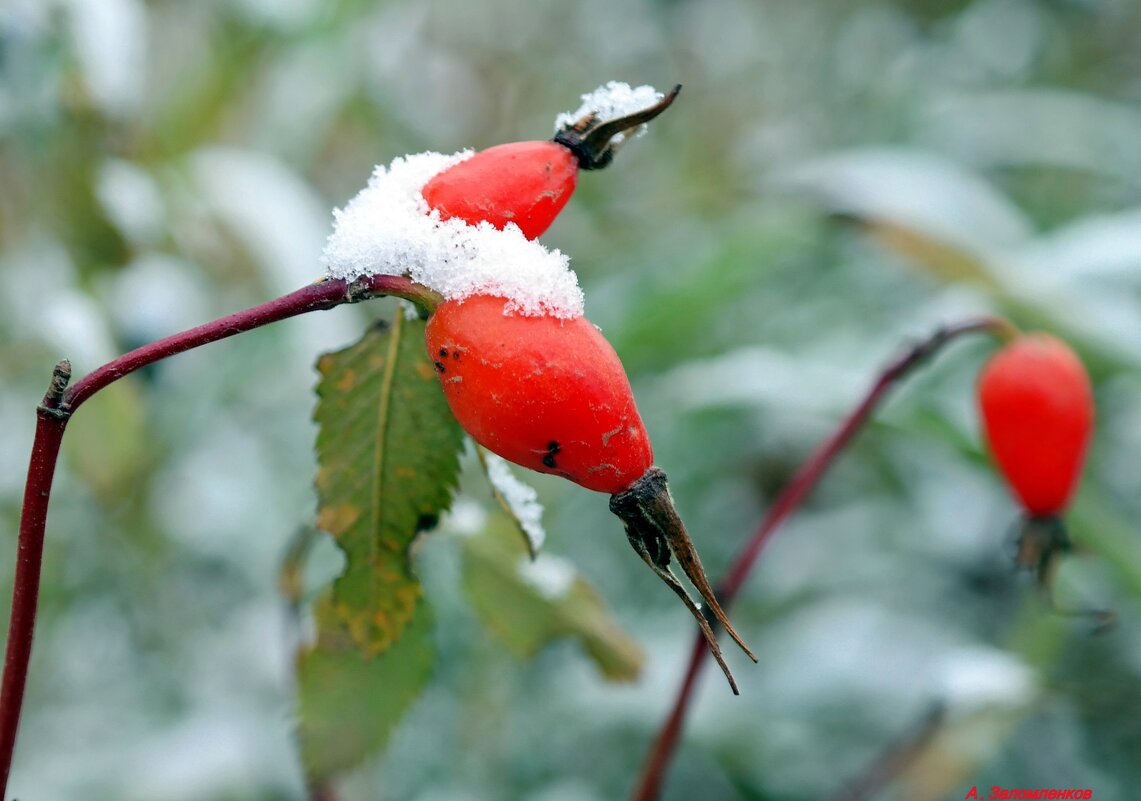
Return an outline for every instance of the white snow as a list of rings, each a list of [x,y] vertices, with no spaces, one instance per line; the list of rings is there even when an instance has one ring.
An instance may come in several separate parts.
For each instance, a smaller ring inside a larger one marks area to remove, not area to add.
[[[538,553],[545,541],[546,535],[542,522],[543,507],[537,500],[537,493],[534,488],[517,478],[511,471],[504,459],[484,449],[483,453],[488,479],[507,505],[530,541],[531,553]]]
[[[464,497],[458,497],[444,517],[444,527],[457,534],[466,537],[474,536],[484,531],[487,524],[488,514],[481,504],[470,498]]]
[[[565,597],[569,593],[575,582],[577,574],[569,561],[549,554],[542,554],[533,560],[525,556],[521,556],[516,566],[517,574],[544,598],[551,601],[555,601]]]
[[[69,0],[63,4],[68,16],[68,27],[82,79],[95,102],[105,111],[113,115],[123,115],[137,110],[143,101],[146,84],[150,71],[147,57],[149,33],[147,16],[149,12],[141,0]]]
[[[450,156],[431,152],[396,158],[388,167],[377,166],[367,186],[343,208],[334,211],[334,230],[327,241],[322,259],[329,276],[350,281],[369,274],[405,275],[450,299],[459,300],[476,294],[503,296],[509,300],[507,312],[531,316],[548,315],[566,319],[583,315],[583,295],[566,256],[525,238],[513,223],[501,231],[484,222],[474,227],[459,219],[440,220],[438,212],[429,210],[420,190],[433,175],[472,156],[470,149]]]
[[[1018,708],[1030,702],[1037,691],[1037,680],[1031,668],[1011,654],[987,647],[969,647],[958,650],[947,657],[936,677],[936,687],[941,699],[957,712],[972,712],[993,707]]]
[[[565,112],[558,115],[555,121],[555,131],[557,132],[573,124],[588,114],[594,113],[600,121],[606,121],[642,110],[653,105],[662,99],[663,95],[651,86],[644,85],[633,88],[623,82],[611,81],[592,92],[582,95],[582,104],[575,112]],[[644,123],[638,127],[633,136],[642,136],[648,128]],[[620,134],[613,139],[614,145],[623,142],[624,136]]]

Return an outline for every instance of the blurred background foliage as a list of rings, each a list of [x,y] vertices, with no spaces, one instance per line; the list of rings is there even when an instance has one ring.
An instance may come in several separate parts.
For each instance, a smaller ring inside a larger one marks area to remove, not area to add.
[[[994,311],[1069,339],[1095,376],[1100,417],[1084,486],[1069,522],[1082,551],[1061,569],[1060,602],[1116,608],[1121,624],[1108,636],[1046,613],[1027,578],[1012,572],[1009,531],[1016,512],[980,450],[971,387],[990,342],[957,342],[902,388],[767,551],[733,615],[761,665],[730,655],[743,695],[733,699],[715,670],[707,672],[666,798],[810,800],[839,787],[940,701],[948,716],[917,762],[882,798],[959,799],[972,787],[1091,787],[1099,801],[1134,798],[1141,779],[1141,543],[1141,5],[1133,0],[900,0],[893,2],[690,0],[481,2],[6,0],[0,10],[0,546],[6,616],[20,496],[36,406],[55,360],[67,355],[80,375],[130,347],[299,287],[315,277],[332,210],[361,188],[374,164],[404,153],[549,137],[552,117],[606,79],[686,86],[678,104],[604,174],[589,174],[545,242],[572,255],[592,315],[625,360],[658,455],[713,576],[720,575],[775,493],[903,345],[963,316]],[[319,352],[347,344],[390,306],[376,301],[279,325],[163,363],[98,396],[72,423],[49,519],[42,614],[11,790],[24,799],[300,799],[304,793],[293,741],[292,656],[299,628],[277,590],[285,544],[313,521],[313,365]],[[669,703],[694,633],[688,617],[631,552],[604,498],[551,478],[531,477],[547,507],[548,552],[576,564],[647,653],[638,682],[612,685],[569,639],[519,663],[478,625],[461,587],[462,544],[448,531],[481,524],[494,505],[471,464],[456,515],[422,545],[419,566],[438,619],[439,668],[383,755],[345,783],[344,799],[589,801],[624,797]]]

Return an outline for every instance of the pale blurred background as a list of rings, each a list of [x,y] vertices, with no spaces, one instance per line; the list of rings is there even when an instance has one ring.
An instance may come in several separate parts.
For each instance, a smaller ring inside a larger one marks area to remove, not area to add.
[[[1056,592],[1063,604],[1112,606],[1121,622],[1109,635],[1091,636],[1088,623],[1051,617],[1010,562],[1014,509],[980,449],[972,400],[973,377],[993,345],[980,338],[955,344],[902,388],[765,553],[733,616],[762,661],[757,668],[731,654],[742,697],[708,670],[665,798],[795,801],[820,798],[854,776],[937,702],[948,704],[947,722],[915,768],[879,798],[960,800],[972,786],[1092,788],[1098,801],[1135,799],[1141,779],[1141,288],[1141,4],[1133,0],[1009,0],[510,2],[7,0],[0,7],[0,568],[6,620],[19,505],[37,404],[56,359],[69,356],[79,375],[139,344],[289,291],[315,278],[333,210],[362,188],[374,164],[404,153],[550,137],[553,117],[605,80],[686,86],[676,105],[604,173],[582,175],[579,191],[544,241],[572,255],[592,316],[625,359],[661,464],[712,574],[719,577],[778,489],[903,345],[964,316],[995,311],[1068,339],[1094,373],[1100,415],[1089,467],[1069,528],[1085,552],[1065,562]],[[392,309],[380,300],[276,326],[166,362],[117,385],[84,408],[70,427],[49,521],[40,627],[10,794],[28,800],[298,801],[304,794],[291,734],[293,622],[277,593],[278,569],[288,539],[313,521],[313,361]],[[687,615],[636,558],[602,497],[552,478],[531,477],[547,507],[548,548],[587,574],[649,657],[638,684],[608,685],[575,644],[556,644],[527,664],[506,656],[471,614],[458,589],[456,538],[444,531],[425,544],[420,570],[438,614],[438,674],[383,754],[342,788],[351,799],[601,801],[626,797],[676,686],[694,633]],[[489,506],[485,485],[469,470],[465,502]]]

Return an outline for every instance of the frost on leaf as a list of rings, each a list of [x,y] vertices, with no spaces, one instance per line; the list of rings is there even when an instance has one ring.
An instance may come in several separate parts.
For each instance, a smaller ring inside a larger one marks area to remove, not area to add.
[[[582,104],[576,111],[560,113],[555,120],[555,132],[563,130],[589,114],[594,114],[599,121],[605,121],[635,113],[652,106],[663,98],[663,94],[650,86],[644,85],[633,88],[624,82],[611,81],[591,92],[581,96]],[[644,123],[638,127],[634,135],[642,136],[648,128]],[[613,140],[616,145],[624,140],[624,134],[617,134]]]
[[[494,517],[480,534],[460,538],[463,589],[476,615],[509,652],[520,658],[530,658],[551,643],[564,638],[576,640],[607,679],[624,681],[633,680],[639,674],[643,658],[638,646],[614,621],[596,589],[566,560],[545,554],[532,562],[518,536],[502,517]]]
[[[548,315],[566,319],[583,315],[583,293],[565,255],[526,238],[516,225],[510,223],[502,231],[485,222],[473,227],[457,217],[442,222],[437,212],[429,210],[420,190],[436,174],[471,157],[471,150],[447,156],[432,152],[397,158],[387,167],[377,166],[367,186],[343,208],[334,211],[334,228],[321,257],[329,277],[350,281],[365,275],[404,275],[454,301],[478,294],[504,296],[510,301],[507,311],[531,316]]]
[[[511,471],[504,459],[480,447],[479,453],[497,500],[514,520],[527,538],[529,549],[532,555],[537,554],[545,541],[546,534],[542,524],[543,506],[537,501],[537,493],[534,488],[517,478]]]
[[[556,601],[567,596],[578,577],[573,567],[567,560],[548,554],[542,554],[534,559],[522,558],[517,562],[517,572],[524,582],[546,599],[552,601]]]

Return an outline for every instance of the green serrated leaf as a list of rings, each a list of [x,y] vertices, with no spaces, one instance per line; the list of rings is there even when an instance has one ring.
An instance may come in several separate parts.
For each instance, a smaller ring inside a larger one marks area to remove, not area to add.
[[[357,344],[319,359],[317,456],[318,526],[332,535],[345,555],[345,567],[326,600],[317,606],[317,645],[299,656],[302,751],[309,779],[323,779],[346,770],[382,747],[395,724],[426,683],[434,658],[431,631],[431,613],[410,563],[410,549],[418,532],[432,526],[449,504],[458,476],[463,433],[448,408],[424,348],[424,322],[398,316],[390,327],[371,329]]]
[[[346,555],[346,569],[333,586],[331,614],[365,654],[377,654],[398,640],[420,597],[420,584],[410,571],[408,549],[418,531],[432,526],[448,505],[457,481],[463,434],[447,406],[424,347],[424,322],[397,317],[391,327],[369,331],[357,344],[319,359],[317,456],[319,465],[316,482],[319,496],[318,527],[332,534]]]
[[[543,554],[533,561],[519,535],[507,521],[501,520],[490,524],[483,533],[465,538],[463,542],[463,586],[470,603],[484,623],[509,651],[521,658],[529,658],[557,638],[570,636],[579,640],[605,677],[614,680],[633,680],[638,676],[644,658],[640,648],[613,620],[595,588],[568,563],[556,557]]]

